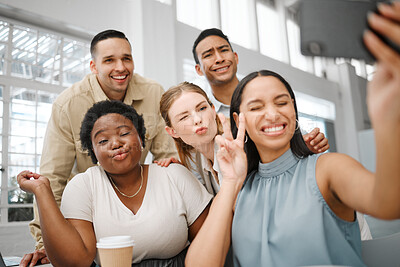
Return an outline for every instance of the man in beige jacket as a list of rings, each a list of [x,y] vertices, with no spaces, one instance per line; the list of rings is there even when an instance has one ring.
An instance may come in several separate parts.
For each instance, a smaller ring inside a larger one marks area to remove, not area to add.
[[[53,104],[51,117],[48,124],[40,164],[40,173],[49,178],[52,190],[58,204],[60,205],[62,193],[68,181],[76,174],[84,171],[93,165],[89,156],[83,152],[79,138],[81,122],[87,110],[95,103],[106,99],[119,100],[134,107],[138,113],[143,115],[146,129],[145,146],[141,161],[143,163],[149,150],[153,155],[155,160],[168,157],[177,156],[173,140],[164,130],[165,124],[159,113],[159,101],[164,91],[161,85],[134,73],[134,64],[131,52],[131,45],[123,33],[115,30],[107,30],[96,35],[91,42],[91,51],[92,59],[90,63],[90,68],[92,73],[62,92]],[[48,262],[43,245],[42,237],[36,203],[34,204],[35,218],[30,224],[31,233],[36,240],[35,252],[24,256],[24,260],[28,260],[34,264],[38,262],[44,263]]]

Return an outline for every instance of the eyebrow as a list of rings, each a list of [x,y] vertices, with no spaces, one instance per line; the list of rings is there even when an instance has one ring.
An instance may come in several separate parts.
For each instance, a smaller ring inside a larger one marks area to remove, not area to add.
[[[188,111],[184,111],[180,113],[173,117],[176,118],[183,115],[184,114],[188,113]],[[194,107],[197,108],[203,104],[208,102],[204,100],[200,102]]]
[[[275,97],[274,96],[274,101],[279,99],[285,97],[291,98],[288,94],[284,93],[285,94],[281,94]],[[250,101],[245,105],[248,105],[259,102],[263,102],[259,99],[255,99]]]
[[[106,131],[104,130],[100,130],[98,131],[94,134],[93,138],[95,138],[100,134]],[[121,125],[117,127],[115,128],[117,129],[126,128],[130,128],[129,127],[128,125]]]
[[[116,57],[113,55],[107,55],[109,56],[105,56],[104,55],[103,60],[106,59]],[[132,58],[132,55],[130,54],[123,54],[122,58],[123,57],[128,57]]]
[[[225,44],[223,45],[222,45],[216,48],[219,50],[230,46],[226,44]],[[212,51],[214,49],[212,48],[209,49],[201,53],[202,57],[205,53],[206,54]]]

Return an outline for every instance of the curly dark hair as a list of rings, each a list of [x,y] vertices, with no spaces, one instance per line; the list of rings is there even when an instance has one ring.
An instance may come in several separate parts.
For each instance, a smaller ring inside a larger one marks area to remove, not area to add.
[[[97,159],[94,153],[92,144],[91,135],[95,122],[101,117],[105,115],[114,113],[119,114],[125,117],[130,120],[133,124],[142,142],[142,145],[145,146],[145,137],[146,129],[145,129],[143,117],[137,113],[137,112],[133,107],[116,100],[106,100],[94,104],[86,113],[81,125],[80,136],[81,144],[83,149],[88,151],[93,163],[97,163]]]

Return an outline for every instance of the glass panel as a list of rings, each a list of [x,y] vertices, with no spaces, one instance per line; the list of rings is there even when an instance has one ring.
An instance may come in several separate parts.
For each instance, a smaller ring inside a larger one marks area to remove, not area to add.
[[[79,65],[81,66],[76,66],[73,70],[69,71],[64,71],[63,76],[63,85],[65,86],[72,85],[72,84],[81,80],[82,80],[83,76],[82,74],[84,69],[83,65]]]
[[[37,52],[40,54],[47,55],[53,57],[57,54],[58,50],[58,45],[60,44],[60,40],[55,36],[49,34],[41,33],[38,35],[40,36],[38,42],[38,48]]]
[[[16,48],[31,52],[35,52],[36,51],[37,39],[37,31],[34,30],[26,27],[20,26],[15,26],[13,32],[13,37],[12,41],[13,45],[13,48]]]
[[[63,49],[64,57],[75,58],[81,59],[84,58],[89,51],[87,47],[82,43],[65,38],[64,40],[64,44]]]
[[[0,21],[0,42],[7,42],[8,40],[9,32],[9,28],[8,23],[4,22],[5,21]]]
[[[4,65],[6,54],[6,45],[4,44],[0,44],[0,74],[4,74]]]
[[[281,33],[279,25],[280,22],[278,12],[273,8],[264,4],[258,2],[256,8],[257,6],[257,13],[258,25],[260,48],[260,52],[270,57],[278,60],[283,61],[284,58],[282,49],[284,48],[281,41]]]
[[[31,137],[30,137],[10,136],[9,139],[10,144],[9,147],[9,152],[26,153],[34,153],[35,151],[35,138]]]
[[[31,137],[35,137],[35,122],[30,121],[16,120],[13,119],[11,120],[10,121],[11,135],[24,136]]]
[[[47,123],[37,123],[37,138],[42,137],[44,137],[46,131]]]
[[[20,77],[28,79],[32,78],[32,69],[30,65],[26,65],[25,63],[21,62],[12,62],[11,71],[11,75],[13,76]]]
[[[51,77],[52,71],[51,69],[50,69],[38,67],[34,66],[36,67],[33,67],[33,76],[35,79],[35,80],[46,83],[50,83],[51,81],[52,75]]]
[[[8,211],[8,222],[21,221],[31,221],[33,218],[33,208],[9,208]]]
[[[335,110],[335,104],[327,100],[319,98],[295,91],[297,107],[299,112],[313,116],[322,118],[334,121],[336,113]]]
[[[176,0],[177,16],[177,20],[181,22],[200,29],[205,29],[215,27],[220,29],[219,20],[218,5],[218,1],[210,0]]]
[[[14,49],[12,53],[12,60],[14,61],[23,62],[29,64],[34,64],[36,60],[35,53],[23,51],[24,50]]]
[[[222,29],[227,36],[229,37],[230,41],[238,44],[250,49],[254,48],[254,44],[252,44],[252,33],[251,29],[255,27],[253,25],[250,20],[255,17],[252,13],[252,6],[251,8],[252,1],[242,0],[220,0],[221,6],[221,17]]]
[[[9,154],[9,163],[10,165],[19,166],[30,167],[34,167],[35,165],[35,157],[34,155],[20,154]],[[34,153],[34,151],[31,151],[31,153]]]

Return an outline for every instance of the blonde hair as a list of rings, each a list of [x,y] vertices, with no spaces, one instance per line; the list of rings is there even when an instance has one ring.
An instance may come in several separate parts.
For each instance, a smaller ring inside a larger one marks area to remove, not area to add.
[[[171,121],[169,117],[168,112],[175,101],[177,99],[185,92],[192,92],[197,93],[203,96],[212,108],[213,106],[212,102],[209,99],[206,93],[198,86],[192,83],[187,82],[183,82],[179,84],[168,89],[162,96],[160,102],[160,112],[165,122],[168,127],[172,127]],[[174,138],[175,144],[177,148],[180,159],[183,165],[189,169],[192,169],[191,164],[189,164],[190,159],[193,162],[192,153],[195,149],[191,145],[187,144],[180,138]],[[217,134],[223,134],[222,125],[217,115],[216,119],[217,127]]]

